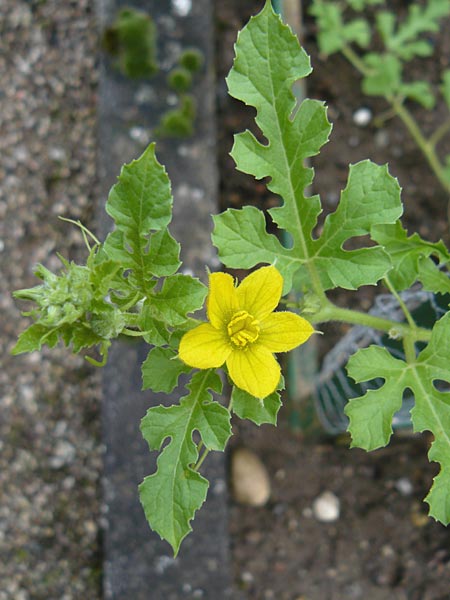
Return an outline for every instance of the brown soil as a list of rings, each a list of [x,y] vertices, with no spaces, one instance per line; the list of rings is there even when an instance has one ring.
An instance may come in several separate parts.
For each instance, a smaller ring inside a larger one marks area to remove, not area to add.
[[[267,466],[272,482],[272,496],[268,506],[256,509],[233,504],[230,512],[235,584],[250,599],[305,600],[335,600],[364,598],[370,600],[443,600],[449,598],[448,578],[450,574],[449,530],[426,517],[427,505],[422,502],[438,466],[427,462],[426,455],[429,439],[397,434],[389,447],[370,454],[348,448],[348,439],[295,433],[288,425],[290,406],[282,410],[279,428],[235,422],[233,444],[254,448]],[[306,16],[304,26],[304,42],[315,70],[307,82],[307,96],[327,101],[334,128],[330,142],[313,162],[316,173],[314,191],[321,194],[325,211],[333,210],[347,177],[348,164],[368,158],[379,164],[387,162],[403,188],[406,227],[410,233],[417,231],[424,237],[434,241],[442,237],[448,242],[447,198],[398,119],[389,120],[378,130],[372,122],[363,128],[354,124],[353,115],[358,108],[367,107],[375,115],[387,110],[383,100],[365,97],[360,93],[358,76],[342,57],[334,56],[322,61],[317,52],[314,23]],[[264,6],[262,0],[231,0],[216,3],[218,30],[217,66],[219,121],[219,155],[222,208],[254,204],[264,209],[277,204],[279,199],[267,191],[263,183],[236,171],[229,155],[233,133],[249,128],[254,130],[253,112],[227,96],[223,80],[231,65],[236,31]],[[448,21],[435,39],[437,60],[418,61],[410,65],[407,75],[412,78],[419,70],[434,85],[450,53],[450,25]],[[325,490],[331,491],[340,499],[340,518],[332,523],[320,523],[312,514],[311,507],[315,498]],[[339,304],[367,309],[376,290],[369,288],[354,294],[338,294],[336,300]],[[429,113],[413,105],[413,110],[427,132],[432,131],[446,109],[442,105]],[[325,352],[343,329],[334,328],[332,334],[323,336]],[[408,3],[395,1],[396,10],[403,11]]]

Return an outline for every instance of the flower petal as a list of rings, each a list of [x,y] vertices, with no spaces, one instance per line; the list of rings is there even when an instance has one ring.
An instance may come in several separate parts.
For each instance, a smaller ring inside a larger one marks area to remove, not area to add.
[[[280,380],[280,376],[281,372],[280,367],[273,355],[267,349],[260,345],[254,344],[244,349],[237,349],[232,351],[226,362],[230,377],[236,386],[246,391],[250,394],[258,398],[264,398],[274,392]]]
[[[212,325],[217,329],[225,328],[235,312],[239,310],[236,290],[233,277],[228,274],[219,272],[210,274],[209,279],[209,292],[207,300],[207,316]]]
[[[260,333],[257,342],[266,348],[271,352],[284,352],[292,349],[307,341],[314,332],[314,329],[308,321],[296,314],[291,312],[276,312],[271,314],[260,323]]]
[[[181,360],[190,366],[201,369],[219,367],[224,364],[232,349],[228,339],[223,332],[216,329],[209,323],[204,323],[189,331],[182,337],[179,347],[179,356]]]
[[[240,308],[251,314],[255,319],[262,320],[276,308],[280,300],[283,286],[283,278],[277,269],[272,266],[266,266],[259,269],[247,276],[241,283],[236,290],[239,301]]]

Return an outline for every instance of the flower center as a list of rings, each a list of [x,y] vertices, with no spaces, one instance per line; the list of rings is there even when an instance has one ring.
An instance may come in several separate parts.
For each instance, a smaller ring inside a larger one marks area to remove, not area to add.
[[[245,347],[248,343],[252,343],[258,338],[260,329],[258,320],[257,320],[245,310],[240,310],[234,314],[227,327],[228,334],[233,344],[239,347]]]

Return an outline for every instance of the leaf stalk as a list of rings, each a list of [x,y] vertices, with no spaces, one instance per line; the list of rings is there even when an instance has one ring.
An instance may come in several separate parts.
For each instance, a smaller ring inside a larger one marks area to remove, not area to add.
[[[341,308],[327,300],[320,310],[309,319],[313,324],[334,321],[347,323],[364,326],[389,333],[393,331],[397,332],[404,340],[407,336],[414,342],[420,341],[427,342],[431,339],[431,330],[415,326],[413,327],[409,324],[402,323],[351,309]]]

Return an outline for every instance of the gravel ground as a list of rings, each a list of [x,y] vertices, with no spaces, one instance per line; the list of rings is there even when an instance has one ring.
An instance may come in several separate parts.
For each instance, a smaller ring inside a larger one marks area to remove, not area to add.
[[[99,374],[82,359],[61,349],[12,358],[9,353],[17,335],[29,322],[20,315],[19,306],[11,299],[11,290],[36,284],[32,269],[38,261],[52,269],[58,268],[57,251],[74,260],[83,260],[85,250],[78,229],[56,219],[61,214],[92,226],[96,194],[96,103],[98,40],[92,0],[61,1],[55,0],[0,0],[0,72],[2,76],[0,95],[0,259],[2,276],[0,280],[2,363],[0,374],[0,600],[95,598],[100,596],[100,548],[99,543],[101,455],[99,413]]]

